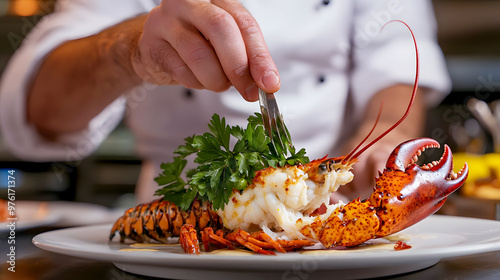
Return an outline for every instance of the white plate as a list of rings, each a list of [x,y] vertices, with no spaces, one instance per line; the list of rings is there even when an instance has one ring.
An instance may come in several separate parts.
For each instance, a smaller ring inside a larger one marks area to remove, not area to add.
[[[46,202],[26,201],[15,201],[14,206],[16,215],[15,226],[15,230],[11,228],[10,221],[0,223],[0,233],[4,232],[8,232],[12,230],[17,231],[27,230],[28,229],[38,227],[51,225],[55,223],[60,220],[60,215],[50,210]]]
[[[111,225],[92,226],[66,229],[43,233],[34,237],[33,243],[42,249],[68,255],[104,261],[111,261],[119,268],[128,272],[148,276],[182,279],[257,279],[311,279],[324,277],[347,278],[363,278],[393,275],[422,269],[433,265],[443,258],[500,250],[500,221],[434,215],[415,225],[393,236],[390,240],[403,240],[413,248],[396,252],[392,246],[377,245],[362,247],[356,249],[339,251],[328,250],[314,251],[318,254],[289,253],[276,256],[250,255],[221,255],[207,254],[196,256],[179,253],[179,246],[157,247],[158,251],[119,251],[122,249],[131,248],[130,244],[121,244],[116,241],[108,242],[108,236]],[[373,243],[388,243],[387,239],[376,239]]]

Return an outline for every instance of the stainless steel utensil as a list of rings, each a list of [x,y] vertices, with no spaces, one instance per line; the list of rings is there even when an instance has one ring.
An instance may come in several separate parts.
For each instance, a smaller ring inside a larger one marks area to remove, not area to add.
[[[472,113],[484,128],[488,130],[488,132],[492,135],[494,147],[494,152],[500,152],[500,127],[496,119],[487,103],[481,100],[474,98],[470,98],[467,103],[467,106]]]
[[[272,140],[273,146],[276,152],[282,152],[286,153],[288,151],[284,147],[291,145],[291,138],[289,133],[284,123],[282,116],[279,111],[276,99],[273,93],[267,93],[259,88],[259,100],[264,126],[266,131],[269,136]],[[276,147],[275,145],[280,145],[280,147]]]

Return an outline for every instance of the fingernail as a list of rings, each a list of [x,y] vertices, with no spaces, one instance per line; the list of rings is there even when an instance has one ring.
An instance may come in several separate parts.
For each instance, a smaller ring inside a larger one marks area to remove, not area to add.
[[[256,84],[252,84],[248,87],[247,87],[244,93],[245,96],[243,97],[248,101],[256,101],[258,98],[257,86]]]
[[[262,82],[266,89],[269,89],[277,87],[280,81],[278,75],[273,71],[268,71],[262,78]]]

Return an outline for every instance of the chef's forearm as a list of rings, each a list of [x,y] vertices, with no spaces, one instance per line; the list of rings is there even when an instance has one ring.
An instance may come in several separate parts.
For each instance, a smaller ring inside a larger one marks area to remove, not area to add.
[[[130,56],[142,31],[145,16],[143,15],[114,26],[95,35],[63,43],[47,56],[36,75],[28,93],[27,108],[27,120],[35,126],[41,134],[50,139],[55,140],[59,134],[78,131],[87,127],[89,121],[125,91],[134,87],[142,82],[131,67]]]

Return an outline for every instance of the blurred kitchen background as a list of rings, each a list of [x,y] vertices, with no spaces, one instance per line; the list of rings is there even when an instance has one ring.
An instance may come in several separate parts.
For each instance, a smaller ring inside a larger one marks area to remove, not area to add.
[[[439,42],[446,56],[453,83],[453,91],[439,106],[428,113],[427,135],[451,146],[454,152],[480,155],[494,153],[500,150],[500,100],[500,66],[500,1],[490,0],[434,0],[439,30],[438,34]],[[7,169],[17,169],[17,181],[16,191],[17,199],[30,200],[64,200],[90,202],[111,207],[131,197],[139,174],[140,162],[133,150],[133,138],[125,126],[120,126],[116,130],[92,156],[80,162],[59,162],[37,163],[22,162],[11,156],[0,138],[0,187],[6,188],[5,180]],[[53,11],[55,0],[0,0],[0,75],[11,56],[31,28],[45,15]],[[497,170],[490,171],[485,178],[472,178],[486,181],[500,188],[496,179]],[[497,153],[492,162],[498,167],[500,163]],[[478,162],[484,162],[480,156]],[[493,198],[500,202],[500,197]]]

